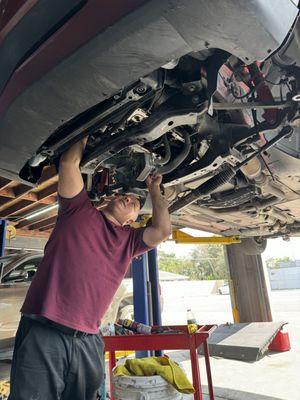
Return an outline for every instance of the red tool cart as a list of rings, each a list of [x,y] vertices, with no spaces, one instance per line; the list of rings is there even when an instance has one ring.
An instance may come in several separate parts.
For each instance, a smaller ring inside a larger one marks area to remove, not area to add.
[[[182,333],[159,333],[146,335],[138,334],[127,336],[107,336],[103,337],[105,345],[105,351],[109,353],[110,387],[112,395],[112,370],[116,364],[115,351],[120,350],[173,350],[188,349],[190,352],[190,357],[192,370],[193,384],[195,391],[194,400],[203,400],[197,349],[203,344],[209,393],[210,400],[214,400],[213,387],[211,373],[207,340],[211,333],[216,329],[217,325],[198,325],[198,331],[189,335],[186,324],[179,326],[165,326],[164,329],[176,330],[182,331]]]

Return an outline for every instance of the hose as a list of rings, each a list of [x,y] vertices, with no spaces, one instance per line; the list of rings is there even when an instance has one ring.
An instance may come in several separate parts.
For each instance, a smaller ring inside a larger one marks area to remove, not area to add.
[[[191,147],[191,142],[190,137],[188,132],[184,132],[184,147],[181,153],[170,162],[167,164],[157,168],[156,172],[159,174],[164,175],[171,172],[172,171],[178,167],[185,159],[188,155],[190,151]]]
[[[165,150],[165,156],[160,159],[161,160],[156,160],[156,164],[160,165],[164,165],[168,163],[170,161],[171,155],[171,151],[169,142],[167,136],[167,134],[166,133],[163,137],[164,146]]]

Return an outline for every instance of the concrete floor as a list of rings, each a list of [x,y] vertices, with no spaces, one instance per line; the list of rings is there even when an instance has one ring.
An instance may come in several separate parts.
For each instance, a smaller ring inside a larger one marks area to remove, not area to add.
[[[280,353],[270,353],[260,360],[253,363],[217,358],[211,357],[211,364],[215,393],[220,399],[237,400],[272,400],[295,400],[300,399],[300,382],[299,378],[300,364],[300,290],[287,290],[285,291],[271,291],[270,296],[274,321],[285,321],[289,323],[286,329],[289,333],[292,348],[290,352]],[[174,305],[174,298],[175,288],[169,284],[162,287],[165,301],[164,318],[169,323],[180,323],[184,317],[187,304],[191,306],[199,322],[222,323],[232,321],[229,295],[196,296],[197,290],[195,283],[186,282],[183,288],[182,283],[176,289],[177,297]],[[181,363],[187,374],[191,378],[189,355],[186,351],[167,352],[172,358]],[[206,385],[205,372],[205,366],[203,357],[199,357],[202,374],[202,383]],[[178,314],[168,310],[172,306],[172,310],[178,310]],[[204,387],[204,394],[208,389]],[[186,399],[193,398],[186,395]]]
[[[292,290],[288,291],[274,291],[270,293],[274,321],[285,321],[290,323],[287,327],[290,338],[292,350],[284,353],[270,353],[258,362],[252,363],[216,358],[211,358],[211,364],[216,400],[300,400],[300,381],[299,377],[300,365],[300,290]],[[232,322],[230,299],[228,295],[212,295],[200,296],[197,282],[185,282],[162,282],[162,291],[164,298],[163,324],[179,324],[185,322],[187,308],[191,307],[195,314],[199,323],[219,323]],[[166,353],[182,365],[182,366],[191,380],[191,374],[189,356],[187,351],[170,351]],[[208,393],[206,385],[204,358],[199,356],[204,395]],[[9,364],[0,362],[0,379],[7,379],[9,375]],[[185,396],[183,400],[191,400],[193,396]],[[173,293],[177,294],[175,299]],[[209,398],[205,395],[205,400]]]
[[[300,387],[298,375],[299,375],[299,352],[293,351],[286,353],[280,353],[268,355],[258,362],[252,363],[247,363],[239,361],[219,359],[211,358],[211,365],[215,394],[221,398],[232,400],[255,400],[267,400],[276,399],[285,400],[298,399]],[[178,352],[178,354],[169,352],[170,357],[181,363],[181,364],[190,379],[191,375],[190,363],[186,352]],[[206,386],[205,365],[202,356],[200,359],[200,366],[202,373],[202,382],[204,385],[203,393],[209,393]],[[193,398],[186,396],[186,399]]]
[[[300,364],[300,290],[287,290],[285,291],[272,291],[270,296],[274,321],[284,321],[289,323],[286,329],[289,333],[292,348],[290,352],[278,353],[270,352],[257,362],[251,363],[233,360],[211,357],[211,366],[215,396],[215,400],[300,400],[300,382],[299,378]],[[191,307],[199,323],[215,323],[219,324],[232,321],[230,298],[228,295],[210,295],[200,296],[198,282],[162,282],[162,291],[164,299],[163,324],[181,324],[185,322],[187,308]],[[167,351],[168,355],[182,366],[190,380],[192,376],[190,366],[189,353],[185,351]],[[201,376],[203,386],[204,400],[209,400],[206,377],[204,358],[199,355]],[[192,400],[194,396],[186,395],[183,400]]]

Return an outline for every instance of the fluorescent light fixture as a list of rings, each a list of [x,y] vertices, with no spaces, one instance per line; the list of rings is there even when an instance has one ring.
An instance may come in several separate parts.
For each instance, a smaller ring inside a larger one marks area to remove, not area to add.
[[[57,208],[58,208],[58,204],[54,204],[49,206],[48,206],[44,208],[26,216],[25,219],[30,220],[28,219],[32,219],[38,216],[48,212]]]

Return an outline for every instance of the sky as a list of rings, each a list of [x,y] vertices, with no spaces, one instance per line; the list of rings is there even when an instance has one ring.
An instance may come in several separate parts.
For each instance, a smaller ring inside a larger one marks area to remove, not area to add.
[[[293,260],[298,259],[300,260],[300,237],[295,238],[291,238],[290,241],[285,241],[281,238],[273,239],[268,239],[267,247],[263,255],[263,259],[267,259],[272,257],[277,258],[281,257],[288,256]],[[166,241],[159,246],[159,249],[164,251],[167,253],[175,253],[177,257],[186,257],[195,246],[196,245],[177,244],[173,241]],[[183,229],[183,231],[190,234],[194,236],[214,236],[205,232],[197,231],[192,229]]]

